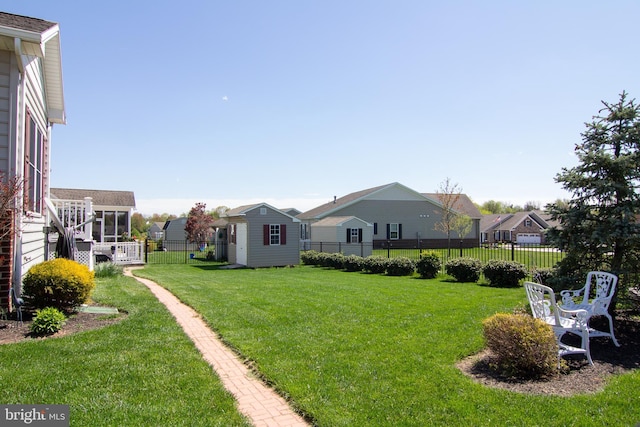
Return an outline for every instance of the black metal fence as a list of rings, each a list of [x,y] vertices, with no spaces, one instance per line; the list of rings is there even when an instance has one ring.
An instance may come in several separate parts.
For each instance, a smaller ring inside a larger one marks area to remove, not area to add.
[[[226,260],[227,249],[225,244],[211,244],[209,243],[200,245],[184,240],[146,240],[145,245],[144,262],[150,264],[185,264],[207,262]]]
[[[426,252],[432,251],[438,254],[442,262],[443,269],[448,260],[459,257],[469,257],[478,259],[483,263],[495,259],[516,261],[524,265],[530,271],[539,268],[551,268],[565,256],[564,252],[552,247],[538,245],[508,244],[488,245],[472,248],[431,249],[425,248],[395,248],[390,244],[380,249],[375,249],[371,243],[361,243],[353,244],[337,242],[306,242],[302,250],[315,250],[321,252],[340,252],[346,255],[354,254],[360,256],[378,255],[388,258],[399,257],[406,257],[417,261]],[[199,245],[185,241],[161,241],[147,240],[145,246],[145,263],[154,264],[186,264],[219,261],[227,260],[227,244],[211,244]]]

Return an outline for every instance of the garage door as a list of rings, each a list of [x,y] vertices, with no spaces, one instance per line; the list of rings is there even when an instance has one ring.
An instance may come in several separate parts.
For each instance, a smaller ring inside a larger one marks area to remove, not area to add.
[[[532,233],[518,233],[517,235],[516,242],[519,244],[540,244],[541,242],[541,238],[540,234]]]

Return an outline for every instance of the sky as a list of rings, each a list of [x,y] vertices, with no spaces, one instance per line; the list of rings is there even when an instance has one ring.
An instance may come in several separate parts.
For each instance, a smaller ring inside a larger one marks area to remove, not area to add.
[[[278,208],[310,209],[351,192],[396,182],[422,193],[436,192],[447,178],[478,204],[493,199],[510,204],[547,203],[572,197],[554,180],[558,173],[577,164],[574,149],[589,123],[606,102],[616,102],[623,90],[632,98],[640,97],[640,61],[637,32],[640,1],[491,1],[365,0],[103,1],[0,0],[1,11],[45,19],[60,24],[66,124],[53,126],[51,187],[134,191],[138,212],[146,216],[156,213],[185,214],[200,201],[210,209],[264,202]]]

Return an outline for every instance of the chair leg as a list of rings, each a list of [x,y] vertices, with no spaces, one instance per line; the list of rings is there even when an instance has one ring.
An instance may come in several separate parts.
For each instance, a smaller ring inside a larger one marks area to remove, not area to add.
[[[582,334],[582,348],[586,350],[586,356],[588,360],[589,364],[593,366],[594,364],[591,357],[590,352],[590,344],[588,330],[584,330]]]
[[[617,340],[614,334],[613,324],[613,320],[610,314],[608,313],[604,313],[605,317],[607,317],[609,323],[610,335],[611,338],[614,344],[618,347],[620,347],[620,345]]]

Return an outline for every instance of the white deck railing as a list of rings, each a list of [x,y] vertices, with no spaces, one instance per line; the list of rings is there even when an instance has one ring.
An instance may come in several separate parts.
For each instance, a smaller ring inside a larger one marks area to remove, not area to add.
[[[96,243],[94,246],[94,253],[106,255],[114,263],[119,265],[144,264],[144,241],[136,242],[128,242]]]

